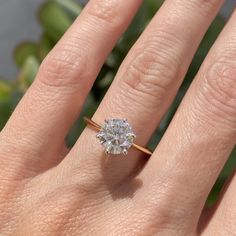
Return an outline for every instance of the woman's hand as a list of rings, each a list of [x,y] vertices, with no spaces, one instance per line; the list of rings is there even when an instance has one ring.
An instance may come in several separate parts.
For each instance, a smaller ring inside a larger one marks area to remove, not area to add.
[[[186,95],[166,133],[150,159],[133,149],[125,156],[105,156],[103,149],[96,138],[96,131],[86,128],[73,148],[69,152],[65,146],[64,140],[71,126],[78,116],[88,93],[104,61],[140,6],[142,0],[91,0],[77,20],[43,62],[36,79],[14,112],[0,135],[0,235],[44,235],[175,235],[236,235],[236,179],[232,178],[217,205],[213,209],[203,210],[207,196],[236,142],[236,15],[235,12],[210,52]],[[164,4],[124,60],[111,87],[94,115],[93,120],[100,124],[107,118],[127,118],[137,136],[136,142],[144,147],[171,103],[185,75],[194,54],[203,36],[222,4],[224,0],[166,0]]]

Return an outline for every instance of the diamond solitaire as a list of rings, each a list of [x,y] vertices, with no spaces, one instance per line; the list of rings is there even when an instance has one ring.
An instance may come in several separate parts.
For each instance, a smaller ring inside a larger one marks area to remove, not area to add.
[[[94,121],[84,116],[84,120],[87,125],[91,128],[99,132],[96,135],[105,149],[105,153],[108,154],[120,154],[127,155],[128,153],[128,149],[132,146],[138,150],[144,153],[149,156],[153,155],[152,154],[152,150],[151,152],[148,148],[146,148],[134,143],[134,138],[135,140],[136,136],[133,132],[132,128],[126,119],[113,119],[105,120],[105,122],[102,126]]]
[[[135,137],[136,137],[134,133],[133,132],[132,128],[126,119],[108,119],[110,120],[106,120],[104,125],[102,126],[100,131],[98,132],[97,137],[100,141],[103,146],[104,146],[106,154],[124,154],[124,155],[128,154],[128,150],[132,145]]]

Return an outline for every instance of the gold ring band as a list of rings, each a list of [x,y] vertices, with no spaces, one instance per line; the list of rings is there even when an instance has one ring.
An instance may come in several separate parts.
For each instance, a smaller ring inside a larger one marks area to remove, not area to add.
[[[86,124],[93,129],[99,132],[101,131],[102,128],[103,127],[92,120],[86,117],[85,117],[83,118]],[[152,154],[152,150],[151,152],[148,148],[146,148],[134,143],[132,143],[131,146],[132,146],[138,150],[148,155],[149,156],[153,155]]]

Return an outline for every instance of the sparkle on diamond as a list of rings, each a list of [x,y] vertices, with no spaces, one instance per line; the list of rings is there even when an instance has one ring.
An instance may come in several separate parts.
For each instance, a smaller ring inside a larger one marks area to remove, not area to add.
[[[100,131],[98,132],[97,137],[98,138],[99,138],[101,143],[104,147],[107,154],[126,154],[128,153],[128,149],[132,146],[135,136],[133,132],[132,128],[126,119],[109,119],[111,120],[106,120]]]

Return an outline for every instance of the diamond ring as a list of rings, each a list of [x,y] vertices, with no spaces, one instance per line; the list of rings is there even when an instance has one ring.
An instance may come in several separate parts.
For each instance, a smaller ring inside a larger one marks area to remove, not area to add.
[[[150,156],[152,153],[149,149],[145,148],[134,143],[134,138],[135,140],[136,136],[133,131],[131,126],[128,122],[127,119],[113,119],[105,120],[105,123],[101,126],[87,117],[84,117],[84,121],[85,121],[87,125],[94,129],[98,132],[96,136],[100,141],[100,142],[103,146],[106,154],[113,154],[115,155],[120,154],[127,155],[128,153],[129,148],[133,146],[134,147],[140,151]]]

